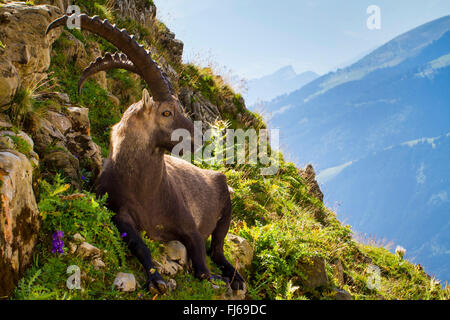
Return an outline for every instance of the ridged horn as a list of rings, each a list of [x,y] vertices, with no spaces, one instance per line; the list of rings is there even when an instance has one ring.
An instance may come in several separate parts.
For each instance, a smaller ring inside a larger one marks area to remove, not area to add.
[[[91,76],[101,71],[105,71],[116,68],[120,69],[124,69],[137,74],[143,76],[141,72],[135,66],[132,61],[130,61],[126,55],[118,52],[114,54],[107,52],[103,57],[99,57],[86,68],[83,72],[78,84],[78,93],[81,94],[81,90],[85,81]]]
[[[147,84],[155,101],[166,101],[172,99],[171,90],[171,84],[165,76],[160,68],[147,52],[144,47],[139,45],[128,33],[125,29],[120,30],[114,26],[107,20],[102,21],[98,16],[92,18],[85,14],[78,15],[81,29],[89,31],[103,38],[111,43],[126,55],[140,73]],[[46,35],[54,28],[66,25],[69,18],[67,14],[50,23],[46,31]]]

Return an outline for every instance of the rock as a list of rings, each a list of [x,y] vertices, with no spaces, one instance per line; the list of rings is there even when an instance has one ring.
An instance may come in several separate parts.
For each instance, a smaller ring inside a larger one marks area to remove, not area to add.
[[[63,44],[62,50],[66,63],[68,63],[71,61],[75,62],[76,67],[82,70],[88,66],[90,58],[86,51],[85,46],[82,42],[70,33],[66,32],[65,31],[64,36],[70,40]]]
[[[41,157],[47,153],[48,147],[53,145],[55,146],[59,144],[63,148],[66,140],[64,136],[49,120],[39,117],[35,115],[32,115],[26,119],[25,125],[26,131],[30,133],[33,137],[35,145],[35,149]]]
[[[22,131],[21,131],[16,135],[26,141],[31,148],[32,150],[34,147],[34,143],[32,139],[29,135]]]
[[[10,136],[2,134],[0,136],[0,149],[9,149],[14,150],[15,146],[14,142]]]
[[[170,241],[164,245],[164,252],[159,262],[155,261],[156,268],[159,273],[167,275],[173,277],[179,272],[183,270],[183,266],[188,266],[188,261],[187,250],[181,242],[177,241]]]
[[[68,131],[72,129],[72,123],[68,117],[60,113],[59,113],[49,110],[47,113],[46,118],[53,126],[56,129],[63,135],[65,135]]]
[[[84,259],[98,258],[99,257],[101,253],[99,249],[92,245],[86,242],[84,242],[78,246],[77,253],[78,254]]]
[[[251,267],[252,262],[254,253],[253,249],[249,242],[245,239],[241,237],[231,234],[227,234],[226,239],[227,243],[231,248],[232,261],[230,261],[231,265],[235,265],[237,260],[237,268],[240,273],[245,276],[247,274],[246,270]]]
[[[32,167],[29,160],[21,153],[11,150],[4,150],[0,152],[0,271],[0,296],[8,296],[32,259],[32,252],[37,240],[37,236],[40,226],[39,213],[32,187]]]
[[[336,292],[335,299],[336,300],[353,300],[353,298],[347,291],[340,289],[335,288],[334,291]]]
[[[100,259],[98,258],[93,261],[94,268],[98,270],[98,269],[102,269],[106,267],[106,264]]]
[[[84,242],[85,242],[85,238],[83,236],[82,237],[80,233],[76,233],[73,237],[73,240],[79,243]]]
[[[63,104],[70,104],[70,98],[67,93],[53,92],[44,92],[40,93],[37,93],[36,96],[37,99],[54,99]]]
[[[161,262],[154,261],[157,269],[159,273],[167,275],[171,277],[175,276],[177,273],[183,270],[182,266],[176,262],[169,259],[168,258],[167,256],[163,256],[161,260]]]
[[[80,175],[79,176],[80,167],[92,173],[92,180],[93,182],[102,169],[102,160],[100,147],[94,143],[90,135],[90,126],[88,113],[88,109],[74,106],[68,107],[66,113],[49,110],[44,118],[33,115],[27,119],[25,126],[27,130],[34,137],[35,149],[40,156],[48,171],[46,174],[52,174],[59,171],[63,171],[71,180],[72,186],[79,188],[81,184]]]
[[[36,5],[41,4],[48,4],[56,6],[63,12],[66,12],[68,6],[72,4],[73,2],[73,0],[35,0],[35,3]]]
[[[0,50],[0,98],[0,106],[9,103],[19,86],[26,88],[47,77],[46,71],[50,65],[50,52],[51,46],[61,32],[61,30],[54,30],[47,37],[43,31],[51,21],[61,15],[61,11],[57,7],[46,5],[39,5],[29,6],[22,2],[10,2],[0,5],[0,32],[5,48]]]
[[[323,203],[323,194],[316,179],[316,174],[311,164],[308,164],[303,170],[301,169],[298,170],[299,175],[304,178],[305,181],[308,187],[309,191],[308,191],[310,195],[322,201]]]
[[[16,133],[12,131],[0,131],[0,136],[4,138],[3,140],[4,144],[3,145],[3,149],[16,149],[16,146],[12,137],[17,137],[23,140],[23,142],[26,142],[30,148],[30,153],[34,146],[34,142],[33,141],[25,132],[21,131],[18,133]],[[20,153],[20,150],[16,150],[19,151]]]
[[[80,179],[79,174],[79,162],[77,158],[73,156],[70,152],[61,150],[57,150],[43,155],[42,162],[46,168],[51,170],[55,172],[62,170],[65,175],[71,179],[71,182],[74,187],[79,188],[79,183]]]
[[[344,274],[344,270],[343,265],[340,259],[338,259],[334,261],[332,266],[333,268],[335,278],[339,281],[338,282],[341,286],[345,284]]]
[[[14,126],[11,124],[11,120],[10,120],[8,115],[1,113],[0,114],[0,128],[10,128]]]
[[[156,7],[152,1],[142,0],[113,0],[114,7],[121,18],[128,18],[139,23],[144,26],[149,27],[153,25],[156,15]]]
[[[309,257],[299,262],[299,268],[301,271],[301,276],[299,280],[306,288],[310,289],[314,289],[318,287],[325,286],[328,284],[328,277],[327,277],[325,261],[322,257]]]
[[[73,129],[73,131],[78,132],[85,135],[89,135],[90,133],[89,109],[87,108],[77,107],[73,106],[68,108],[69,117],[70,117],[72,123]]]
[[[24,152],[30,161],[33,167],[38,167],[39,163],[39,156],[31,149],[34,147],[34,143],[32,139],[31,139],[29,135],[22,131],[17,133],[9,130],[0,131],[0,149],[7,150],[15,150],[19,152]],[[3,122],[3,128],[5,129],[12,128],[6,116],[1,118],[0,122]],[[14,140],[16,137],[21,139],[20,147]],[[28,144],[29,150],[24,150],[25,144]]]
[[[114,281],[114,287],[119,290],[125,292],[132,292],[136,290],[136,281],[134,275],[132,274],[125,273],[119,272],[116,276],[116,277]]]
[[[19,75],[16,69],[12,63],[3,57],[0,57],[0,106],[8,104],[13,98],[20,83]],[[0,55],[2,51],[0,48]]]
[[[75,243],[71,242],[68,243],[69,252],[70,254],[74,254],[75,253],[77,249],[77,245]]]
[[[177,286],[177,284],[175,280],[174,279],[170,279],[167,281],[168,287],[169,292],[172,292],[176,290]]]
[[[184,266],[188,260],[187,251],[185,247],[181,242],[177,241],[169,241],[165,247],[165,249],[168,259],[178,263],[179,265]]]
[[[184,107],[186,112],[189,114],[193,121],[202,121],[204,124],[204,129],[208,128],[208,123],[213,123],[217,120],[221,119],[220,113],[217,107],[204,98],[201,94],[193,91],[189,88],[184,87],[180,89],[179,98],[180,101]]]

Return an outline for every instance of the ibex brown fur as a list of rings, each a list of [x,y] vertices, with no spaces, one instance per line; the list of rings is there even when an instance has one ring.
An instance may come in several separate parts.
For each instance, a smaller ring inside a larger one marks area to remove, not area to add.
[[[230,282],[233,289],[243,289],[244,282],[241,276],[225,258],[223,251],[224,240],[229,228],[231,217],[231,201],[225,176],[218,172],[200,169],[183,160],[164,154],[173,148],[177,142],[171,141],[171,135],[174,130],[181,128],[186,129],[193,135],[194,127],[192,121],[186,118],[167,78],[151,58],[150,54],[123,30],[118,29],[106,20],[102,21],[97,17],[91,18],[86,15],[80,15],[81,27],[105,38],[126,54],[108,54],[98,59],[86,69],[80,81],[80,89],[86,78],[96,72],[113,68],[122,68],[139,74],[145,79],[153,97],[144,88],[142,100],[128,107],[119,123],[114,126],[112,131],[110,154],[97,181],[97,196],[108,194],[108,208],[116,213],[113,220],[132,253],[137,257],[144,267],[148,276],[148,290],[164,292],[167,288],[166,283],[154,267],[150,252],[139,235],[139,231],[144,230],[154,240],[179,240],[186,246],[196,277],[203,279],[210,279],[211,275],[206,264],[206,254],[205,241],[212,234],[210,257],[221,269],[225,281]],[[47,31],[66,23],[68,16],[63,16],[50,24]]]

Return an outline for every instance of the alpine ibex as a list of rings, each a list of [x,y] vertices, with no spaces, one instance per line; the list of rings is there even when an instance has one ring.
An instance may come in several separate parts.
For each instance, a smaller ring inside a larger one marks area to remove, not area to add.
[[[193,137],[194,127],[192,121],[185,117],[180,104],[173,92],[170,82],[148,52],[129,35],[125,29],[120,30],[106,21],[83,14],[78,16],[82,30],[87,30],[107,40],[124,53],[112,55],[108,53],[94,62],[84,71],[79,83],[79,93],[86,78],[98,72],[118,67],[139,74],[145,80],[151,92],[152,98],[144,88],[142,99],[128,108],[119,123],[113,126],[111,135],[110,154],[97,181],[97,196],[108,194],[107,207],[115,213],[113,221],[124,238],[130,250],[139,260],[145,269],[148,276],[147,288],[153,292],[165,292],[168,286],[159,273],[155,270],[150,251],[144,243],[138,232],[144,230],[152,239],[165,241],[178,240],[184,244],[191,260],[195,276],[201,279],[220,278],[230,282],[232,289],[243,289],[244,279],[226,259],[223,252],[224,240],[229,228],[232,208],[226,178],[223,174],[213,171],[201,169],[183,160],[164,154],[175,146],[176,142],[171,141],[171,135],[174,130],[180,128],[187,129]],[[221,269],[223,277],[212,276],[206,264],[206,252],[205,241],[212,234],[210,257]],[[66,25],[69,16],[65,15],[51,23],[47,29],[46,33],[57,27]]]

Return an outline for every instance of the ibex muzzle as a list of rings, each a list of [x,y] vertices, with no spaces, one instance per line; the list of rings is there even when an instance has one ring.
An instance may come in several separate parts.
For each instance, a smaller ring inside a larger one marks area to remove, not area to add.
[[[124,29],[120,30],[106,21],[83,14],[79,16],[81,28],[93,32],[115,45],[122,53],[106,54],[95,61],[84,71],[79,84],[79,91],[87,78],[97,72],[117,68],[121,68],[138,74],[143,77],[151,92],[152,98],[144,88],[142,99],[128,108],[119,123],[114,126],[111,135],[111,151],[104,168],[97,181],[97,196],[109,195],[107,205],[115,214],[113,221],[124,238],[131,252],[137,257],[144,267],[148,276],[147,288],[152,292],[164,292],[167,288],[166,283],[154,267],[149,249],[145,245],[138,232],[144,230],[152,239],[165,241],[180,240],[186,247],[194,269],[195,276],[201,279],[210,279],[211,275],[206,263],[206,254],[205,241],[212,234],[210,255],[214,263],[218,265],[226,282],[230,282],[233,289],[241,289],[245,285],[242,277],[225,258],[223,251],[224,240],[229,228],[231,217],[231,200],[225,176],[218,172],[200,169],[181,159],[166,155],[164,151],[169,151],[179,142],[171,140],[172,132],[177,129],[186,129],[193,136],[194,128],[193,123],[182,114],[182,109],[166,76],[152,59],[150,53],[137,43]],[[50,24],[47,33],[52,29],[66,24],[69,16],[63,16]]]

